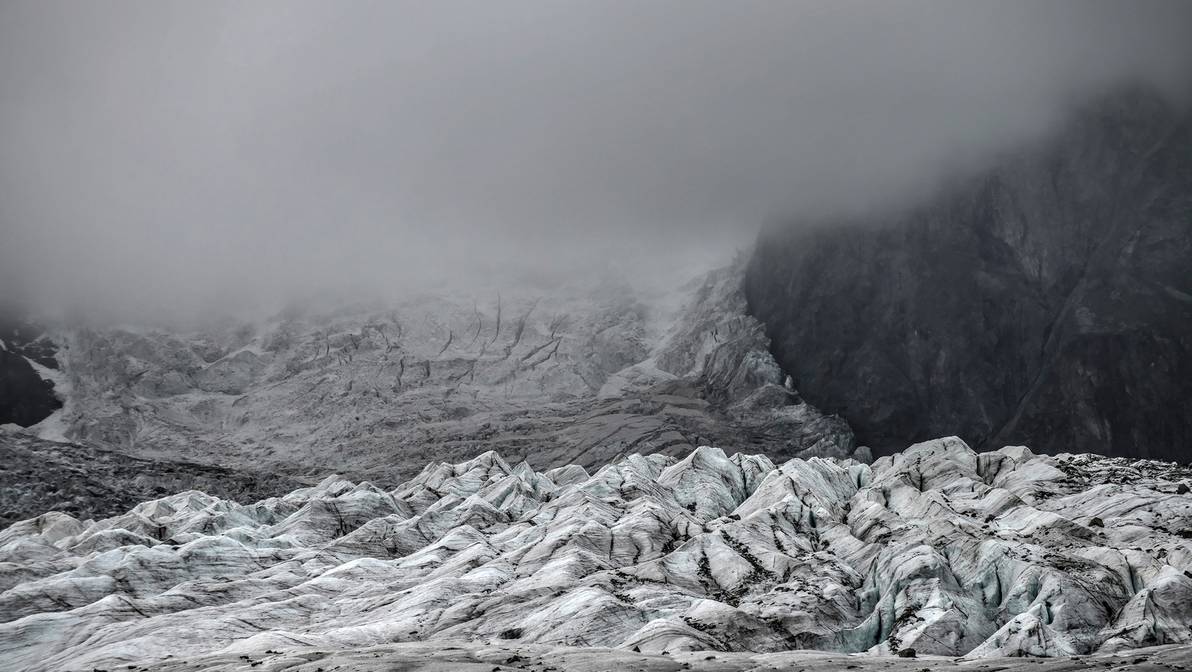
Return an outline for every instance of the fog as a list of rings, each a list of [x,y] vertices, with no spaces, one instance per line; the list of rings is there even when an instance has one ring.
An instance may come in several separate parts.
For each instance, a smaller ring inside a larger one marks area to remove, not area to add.
[[[630,278],[636,269],[676,271],[748,244],[757,226],[774,216],[813,217],[880,209],[923,193],[957,167],[977,165],[988,153],[1044,132],[1075,99],[1124,79],[1143,79],[1176,94],[1192,78],[1192,3],[1130,1],[832,2],[670,0],[353,2],[62,2],[9,0],[0,5],[0,273],[4,296],[43,311],[68,310],[130,318],[151,318],[333,291],[390,294],[445,281],[476,283],[519,273],[562,277],[608,269]]]

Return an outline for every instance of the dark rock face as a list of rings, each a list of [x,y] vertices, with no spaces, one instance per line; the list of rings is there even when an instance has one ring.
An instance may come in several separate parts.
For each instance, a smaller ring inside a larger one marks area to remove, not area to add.
[[[29,426],[39,422],[61,407],[62,403],[55,395],[52,383],[45,380],[38,374],[31,361],[49,368],[57,368],[54,345],[41,331],[27,324],[0,316],[0,420],[0,424],[14,423],[23,426]]]
[[[1037,449],[1186,460],[1192,455],[1192,116],[1145,92],[1131,89],[1083,108],[1049,143],[1009,157],[979,177],[954,186],[930,202],[886,220],[775,227],[762,235],[747,272],[746,292],[751,312],[765,323],[777,361],[796,377],[802,395],[826,412],[842,414],[862,442],[883,453],[932,436],[956,432],[983,449],[1025,443]]]

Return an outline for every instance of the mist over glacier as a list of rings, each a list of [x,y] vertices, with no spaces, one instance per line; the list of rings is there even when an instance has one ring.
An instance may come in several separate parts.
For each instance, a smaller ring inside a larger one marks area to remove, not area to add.
[[[48,670],[719,670],[921,670],[1191,669],[1192,646],[1192,2],[1169,0],[786,0],[559,0],[149,1],[11,0],[0,4],[0,672]]]
[[[880,210],[930,191],[940,179],[1045,131],[1073,100],[1123,79],[1140,79],[1178,96],[1190,78],[1192,7],[1181,2],[819,3],[721,3],[702,1],[636,3],[569,2],[317,3],[121,3],[9,2],[0,9],[0,234],[0,280],[7,302],[104,319],[156,320],[328,294],[393,296],[444,283],[491,286],[493,277],[637,276],[693,266],[750,244],[755,229],[769,218]]]

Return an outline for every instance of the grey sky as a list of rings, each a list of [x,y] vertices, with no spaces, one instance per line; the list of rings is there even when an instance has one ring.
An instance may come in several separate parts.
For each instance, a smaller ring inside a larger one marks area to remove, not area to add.
[[[739,244],[763,220],[777,214],[820,214],[875,207],[922,192],[948,171],[975,162],[986,152],[1040,132],[1076,97],[1124,77],[1143,77],[1175,91],[1192,76],[1192,2],[941,1],[937,2],[688,0],[337,2],[65,2],[6,0],[0,7],[0,275],[7,291],[53,307],[81,304],[121,312],[185,311],[240,295],[275,299],[325,288],[396,287],[474,267],[557,271],[601,265],[610,257]]]

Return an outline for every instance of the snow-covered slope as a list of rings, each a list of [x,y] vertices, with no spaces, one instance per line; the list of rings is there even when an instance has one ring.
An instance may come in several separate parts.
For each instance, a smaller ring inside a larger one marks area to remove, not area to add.
[[[763,653],[800,649],[976,657],[1080,655],[1192,642],[1192,472],[1172,464],[1080,455],[1038,456],[1019,446],[979,455],[955,437],[923,443],[869,465],[846,459],[794,459],[778,466],[766,457],[700,447],[684,457],[633,454],[593,471],[574,465],[539,472],[490,452],[457,464],[432,462],[411,480],[390,491],[334,476],[285,496],[243,505],[191,491],[142,503],[127,514],[93,523],[52,512],[0,531],[0,659],[8,670],[54,670],[152,666],[282,669],[308,663],[307,670],[338,660],[354,669],[386,669],[384,654],[400,642],[438,642],[436,655],[462,669],[523,645],[541,660],[552,646],[612,647],[629,655],[704,650]]]
[[[845,422],[819,413],[783,385],[785,376],[769,354],[759,323],[745,314],[740,265],[702,275],[678,289],[643,290],[615,281],[547,287],[524,283],[472,294],[445,291],[386,304],[287,311],[262,324],[230,323],[221,328],[186,334],[140,329],[68,329],[55,332],[64,380],[58,387],[66,406],[33,431],[52,429],[50,438],[94,444],[143,457],[248,467],[300,476],[333,472],[393,484],[414,474],[429,457],[458,462],[490,449],[541,468],[568,463],[594,465],[631,452],[683,455],[701,443],[729,444],[782,458],[798,455],[849,455],[855,446]]]

